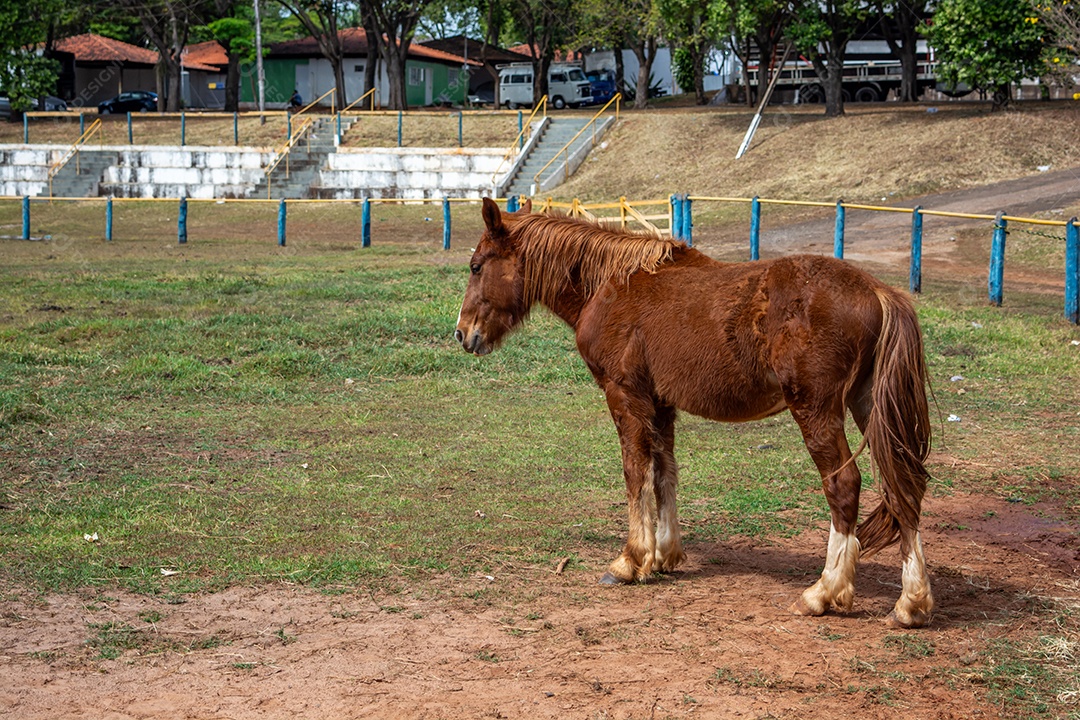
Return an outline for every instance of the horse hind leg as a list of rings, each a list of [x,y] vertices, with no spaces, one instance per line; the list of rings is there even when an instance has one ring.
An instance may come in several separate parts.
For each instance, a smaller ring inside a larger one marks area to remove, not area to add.
[[[920,534],[916,528],[901,528],[902,580],[902,592],[887,620],[888,625],[899,628],[915,628],[925,626],[930,620],[934,604],[927,573]]]
[[[655,563],[656,569],[661,572],[672,572],[687,558],[682,546],[677,510],[677,466],[674,454],[674,433],[675,411],[673,407],[658,408],[656,422],[658,438],[658,447],[654,455],[654,484],[657,506],[657,521]]]
[[[825,566],[818,581],[804,592],[790,608],[795,614],[817,616],[832,609],[843,612],[851,611],[854,600],[854,582],[861,549],[856,534],[861,475],[852,458],[844,433],[842,412],[812,415],[793,406],[792,411],[803,433],[805,443],[821,474],[824,491],[831,510],[831,521]]]

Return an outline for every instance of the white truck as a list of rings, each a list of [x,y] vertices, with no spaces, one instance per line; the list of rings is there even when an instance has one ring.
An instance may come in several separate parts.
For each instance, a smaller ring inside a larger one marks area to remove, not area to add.
[[[561,63],[552,63],[549,69],[548,84],[548,98],[553,107],[561,109],[567,106],[578,107],[592,103],[591,85],[580,65]],[[531,106],[533,101],[533,69],[531,63],[514,63],[499,66],[499,102],[512,110],[520,106]]]

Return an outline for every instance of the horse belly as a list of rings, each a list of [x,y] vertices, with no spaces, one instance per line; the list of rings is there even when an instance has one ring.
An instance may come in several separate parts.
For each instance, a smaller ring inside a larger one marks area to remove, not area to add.
[[[777,414],[787,407],[779,382],[771,372],[767,371],[763,374],[739,372],[737,367],[700,367],[695,364],[688,364],[676,373],[654,372],[655,391],[660,399],[686,412],[709,419],[725,422],[739,422],[757,420]]]

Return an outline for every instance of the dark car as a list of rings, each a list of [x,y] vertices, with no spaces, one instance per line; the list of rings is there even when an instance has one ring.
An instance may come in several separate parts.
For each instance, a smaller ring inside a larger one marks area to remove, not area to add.
[[[608,102],[614,95],[616,91],[614,72],[609,70],[593,70],[586,73],[586,76],[590,83],[592,92],[593,104],[602,104]]]
[[[66,111],[68,108],[67,103],[62,99],[52,96],[47,96],[45,100],[45,111]],[[0,98],[0,119],[10,119],[13,113],[9,98],[5,96]],[[31,100],[31,110],[37,111],[39,107],[39,100],[35,98]]]
[[[98,109],[101,114],[154,111],[157,109],[158,97],[156,93],[148,91],[123,92],[117,96],[98,105]]]

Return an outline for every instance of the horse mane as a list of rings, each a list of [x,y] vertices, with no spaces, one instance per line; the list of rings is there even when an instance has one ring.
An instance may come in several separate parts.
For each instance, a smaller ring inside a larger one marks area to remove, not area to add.
[[[541,214],[529,214],[518,219],[512,227],[511,234],[524,261],[523,298],[527,308],[537,302],[550,306],[573,279],[580,281],[580,291],[585,298],[591,297],[604,283],[613,278],[627,278],[638,270],[653,274],[661,264],[672,261],[674,248],[683,246],[682,242],[623,230],[613,230],[601,226],[598,222],[561,216],[548,216]]]

